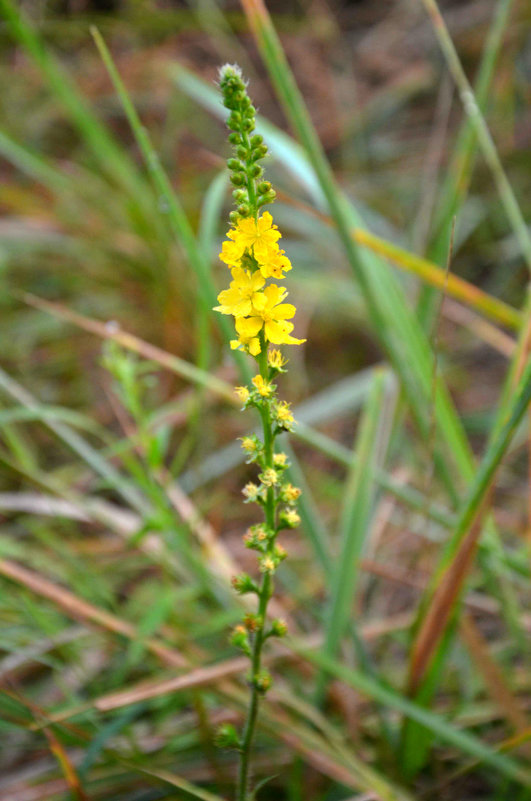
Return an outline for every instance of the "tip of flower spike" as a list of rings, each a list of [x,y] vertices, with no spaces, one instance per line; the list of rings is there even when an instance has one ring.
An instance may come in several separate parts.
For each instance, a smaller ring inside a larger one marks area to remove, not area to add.
[[[232,77],[236,77],[243,80],[243,76],[241,68],[236,64],[231,64],[227,63],[219,67],[218,73],[218,77],[220,85],[224,80]]]

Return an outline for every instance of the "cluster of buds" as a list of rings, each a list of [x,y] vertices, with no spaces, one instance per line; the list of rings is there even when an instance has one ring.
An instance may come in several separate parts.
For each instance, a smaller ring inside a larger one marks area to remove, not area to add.
[[[267,154],[268,150],[261,135],[254,134],[256,110],[252,104],[246,90],[246,85],[242,77],[240,69],[234,65],[225,65],[220,72],[220,87],[225,107],[231,112],[226,123],[231,131],[229,139],[234,148],[234,156],[228,159],[227,165],[231,172],[230,179],[234,187],[233,194],[238,209],[230,214],[231,222],[236,223],[239,219],[249,217],[252,207],[259,208],[275,200],[275,192],[268,181],[262,180],[263,169],[259,163]]]

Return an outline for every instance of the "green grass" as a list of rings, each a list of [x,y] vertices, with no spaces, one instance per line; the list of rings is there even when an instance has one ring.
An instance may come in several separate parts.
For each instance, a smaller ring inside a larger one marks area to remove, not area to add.
[[[211,0],[175,12],[125,1],[119,13],[96,16],[88,4],[69,17],[46,9],[37,20],[10,0],[0,0],[3,88],[0,106],[3,222],[0,233],[4,349],[0,371],[0,629],[0,797],[142,801],[233,798],[237,756],[212,745],[218,723],[242,723],[246,704],[245,665],[226,638],[246,604],[229,587],[231,573],[253,569],[240,538],[254,518],[238,492],[251,477],[236,439],[256,423],[240,412],[232,387],[250,380],[250,362],[228,346],[233,322],[210,311],[227,275],[217,258],[229,210],[224,113],[213,84],[216,65],[225,59],[244,61],[259,108],[258,127],[272,153],[266,169],[280,196],[273,209],[294,267],[287,280],[307,346],[290,353],[289,375],[279,383],[301,424],[284,444],[292,462],[290,480],[302,487],[301,529],[285,537],[290,558],[279,571],[275,613],[287,617],[291,637],[266,649],[275,687],[261,707],[254,767],[258,801],[351,801],[354,797],[412,801],[435,798],[531,799],[528,710],[529,496],[528,476],[530,399],[528,270],[531,263],[529,167],[524,144],[526,91],[519,70],[530,22],[517,3],[497,0],[472,36],[465,3],[460,16],[427,0],[415,12],[397,3],[391,28],[365,3],[366,18],[327,9],[269,15],[259,0],[243,0],[241,11],[229,14]],[[456,85],[447,121],[438,114],[445,80]],[[418,30],[417,79],[411,80],[408,35]],[[456,236],[447,279],[445,269],[454,217]],[[422,248],[416,235],[428,220]]]

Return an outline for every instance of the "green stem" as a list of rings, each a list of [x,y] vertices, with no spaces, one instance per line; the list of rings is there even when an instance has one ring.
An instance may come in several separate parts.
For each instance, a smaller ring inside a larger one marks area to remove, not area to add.
[[[264,572],[258,594],[259,601],[258,608],[258,628],[254,634],[251,661],[251,679],[250,700],[242,736],[236,801],[248,801],[248,795],[250,756],[256,725],[260,696],[260,691],[257,686],[257,678],[261,672],[262,656],[268,603],[273,591],[273,580],[270,572]],[[273,468],[274,438],[268,406],[261,406],[260,413],[262,421],[264,442],[264,469]],[[269,486],[265,506],[266,530],[275,532],[275,490]],[[268,377],[267,354],[266,344],[262,333],[261,338],[261,352],[257,358],[262,376],[266,381]],[[270,542],[270,548],[274,543],[274,535]]]

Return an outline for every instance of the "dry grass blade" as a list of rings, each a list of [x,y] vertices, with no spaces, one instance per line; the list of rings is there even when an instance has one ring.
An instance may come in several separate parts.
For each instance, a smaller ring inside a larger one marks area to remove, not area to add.
[[[211,375],[174,355],[131,334],[120,330],[119,325],[114,321],[104,323],[79,314],[58,303],[48,301],[25,292],[22,298],[27,304],[47,312],[103,339],[114,341],[131,351],[157,363],[169,370],[176,373],[186,379],[210,389],[234,405],[237,403],[232,388],[225,382]]]
[[[414,695],[421,684],[427,670],[438,646],[442,639],[455,608],[455,604],[461,592],[465,580],[472,566],[483,521],[484,508],[478,515],[461,545],[450,566],[442,577],[435,591],[414,642],[411,655],[409,682],[409,692]]]
[[[34,572],[29,570],[10,560],[0,558],[0,574],[21,584],[40,596],[48,599],[62,609],[69,617],[91,623],[132,640],[140,639],[138,633],[133,625],[112,614],[81,599],[70,591],[63,588]],[[144,643],[146,649],[161,659],[164,663],[173,667],[188,667],[188,661],[177,651],[151,638]]]
[[[495,701],[499,706],[506,719],[511,723],[517,733],[521,733],[529,729],[529,723],[526,715],[515,698],[502,671],[492,657],[488,645],[470,614],[465,613],[460,620],[461,633],[479,671],[482,675],[488,690]]]

